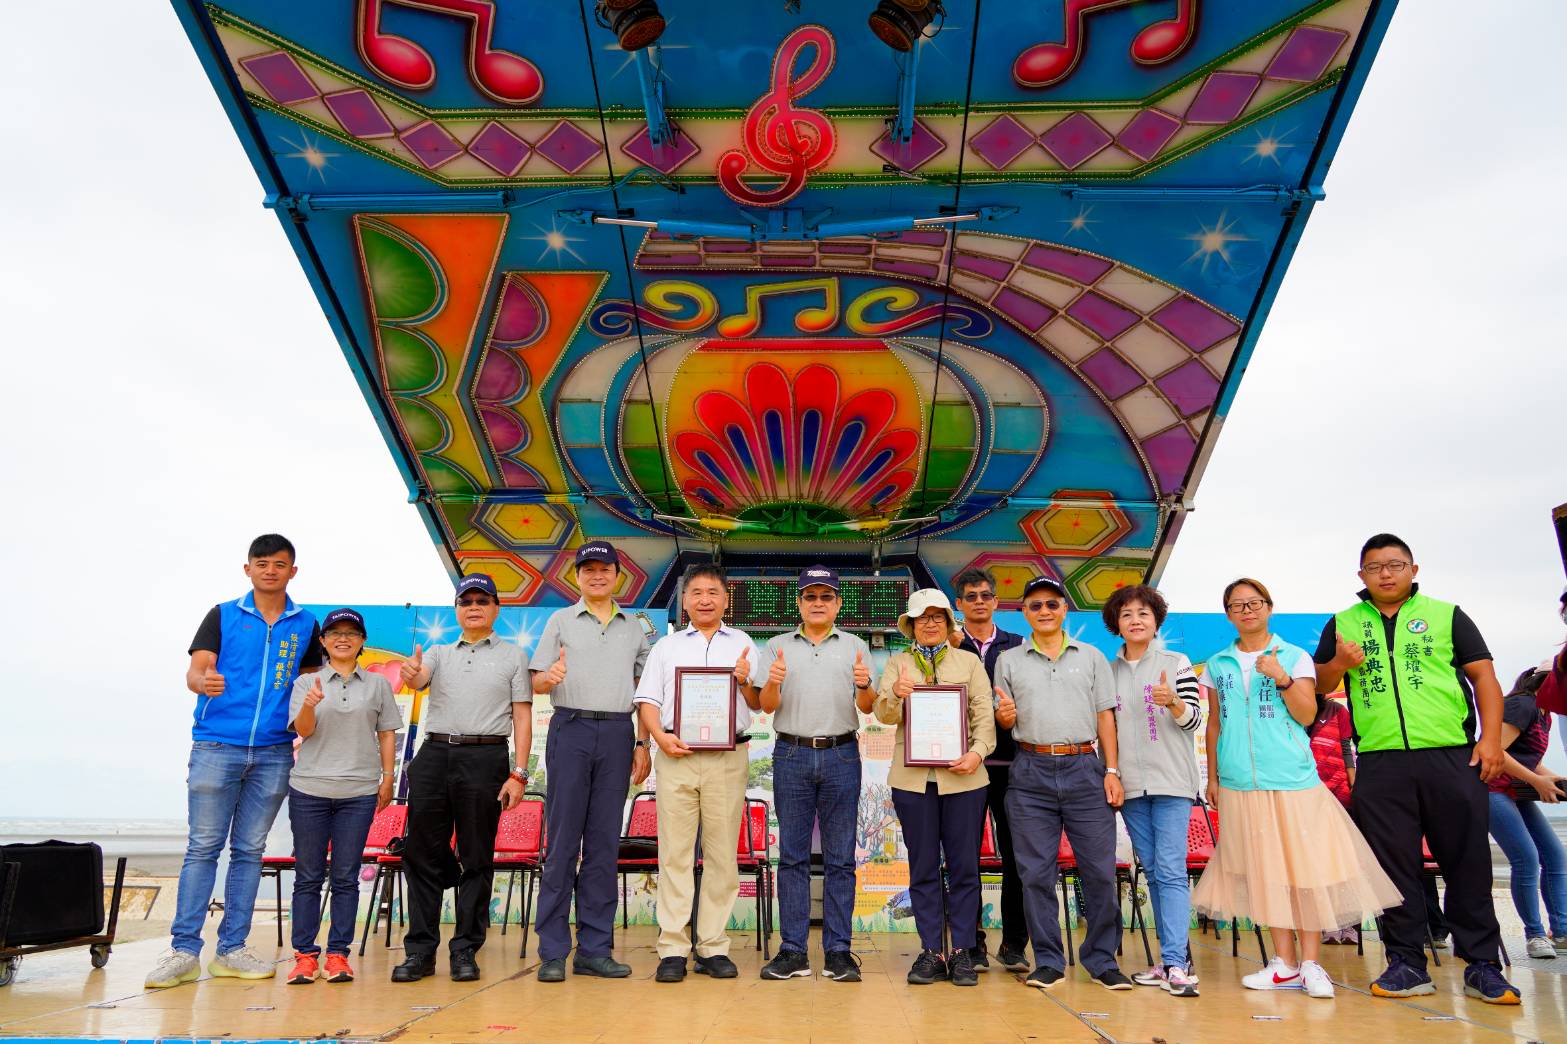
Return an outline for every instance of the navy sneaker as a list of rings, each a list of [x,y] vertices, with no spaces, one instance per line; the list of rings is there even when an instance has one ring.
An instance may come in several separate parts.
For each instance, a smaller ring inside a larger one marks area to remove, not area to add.
[[[1464,994],[1489,1004],[1506,1005],[1519,1005],[1521,1001],[1521,992],[1504,978],[1499,963],[1488,961],[1470,963],[1464,972]]]
[[[1428,974],[1422,969],[1417,969],[1395,954],[1390,954],[1388,967],[1381,976],[1372,983],[1371,992],[1375,997],[1404,998],[1435,993],[1435,988]]]

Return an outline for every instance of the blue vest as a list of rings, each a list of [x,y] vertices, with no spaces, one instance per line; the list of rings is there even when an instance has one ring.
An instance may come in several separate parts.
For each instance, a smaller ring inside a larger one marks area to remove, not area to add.
[[[1304,790],[1321,785],[1307,732],[1291,715],[1273,680],[1254,670],[1249,688],[1245,686],[1235,643],[1209,658],[1205,666],[1205,684],[1217,694],[1220,725],[1217,759],[1220,786],[1232,790]],[[1304,655],[1303,651],[1270,634],[1266,649],[1278,648],[1280,661],[1288,669]]]
[[[242,746],[268,746],[292,742],[293,736],[288,730],[288,709],[292,686],[317,623],[312,614],[286,598],[284,614],[270,627],[254,607],[254,592],[247,592],[241,599],[220,605],[221,641],[215,669],[225,677],[225,691],[215,699],[198,694],[194,714],[193,739]]]

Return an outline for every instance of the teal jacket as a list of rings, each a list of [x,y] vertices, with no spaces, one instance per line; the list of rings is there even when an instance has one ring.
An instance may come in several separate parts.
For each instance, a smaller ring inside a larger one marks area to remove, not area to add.
[[[1209,658],[1205,666],[1205,685],[1217,695],[1217,707],[1209,712],[1219,714],[1220,728],[1217,759],[1220,786],[1232,790],[1304,790],[1321,785],[1307,732],[1292,716],[1273,681],[1254,670],[1249,687],[1245,686],[1235,643]],[[1304,651],[1270,634],[1267,649],[1279,648],[1279,660],[1287,671],[1311,659]]]

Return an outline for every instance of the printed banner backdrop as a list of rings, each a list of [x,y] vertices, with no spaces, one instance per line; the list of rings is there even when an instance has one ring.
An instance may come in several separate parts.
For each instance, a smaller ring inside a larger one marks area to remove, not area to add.
[[[887,782],[894,730],[865,716],[861,731],[863,774],[856,839],[857,887],[854,905],[855,932],[914,931],[909,901],[906,853]],[[405,796],[401,764],[419,748],[422,693],[412,693],[401,687],[399,665],[419,645],[425,647],[454,641],[461,635],[451,606],[361,606],[370,633],[362,664],[383,674],[393,686],[408,726],[399,739],[399,796]],[[1199,669],[1208,656],[1232,642],[1234,633],[1221,613],[1171,613],[1160,633],[1165,646],[1188,656]],[[773,741],[770,715],[759,715],[751,726],[749,795],[772,803],[771,773]],[[530,653],[553,609],[503,607],[496,634]],[[1274,631],[1281,639],[1312,652],[1328,614],[1275,614]],[[657,875],[633,876],[628,891],[628,921],[634,924],[653,924],[657,898]],[[1120,642],[1106,632],[1097,614],[1081,612],[1068,617],[1069,633],[1114,657]],[[539,696],[534,705],[533,790],[547,790],[548,780],[543,771],[544,744],[552,711],[547,696]],[[735,930],[755,930],[754,884],[744,878],[730,927]],[[983,914],[986,925],[995,927],[999,904],[999,881],[985,884]],[[996,620],[1003,628],[1025,634],[1029,630],[1020,613],[999,613]],[[500,922],[505,910],[505,877],[498,876],[491,917]],[[669,626],[665,611],[644,611],[660,635]],[[520,897],[513,895],[508,920],[520,921]],[[878,673],[890,651],[877,648],[872,669]],[[319,617],[336,606],[309,606]],[[1199,763],[1205,769],[1201,737],[1196,738]],[[1124,855],[1131,852],[1123,830],[1120,844]],[[649,790],[656,784],[656,775],[645,784]]]

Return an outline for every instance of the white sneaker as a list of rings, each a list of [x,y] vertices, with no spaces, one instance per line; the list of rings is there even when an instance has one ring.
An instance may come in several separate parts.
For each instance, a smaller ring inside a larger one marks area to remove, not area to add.
[[[1276,955],[1263,970],[1242,977],[1242,983],[1246,988],[1257,990],[1295,989],[1303,988],[1300,971],[1290,966]]]
[[[1312,998],[1330,999],[1334,997],[1334,985],[1329,975],[1321,965],[1314,961],[1304,961],[1299,970],[1299,977],[1307,995]]]
[[[261,979],[274,977],[276,972],[276,961],[264,958],[248,945],[217,956],[208,966],[209,973],[216,977],[232,977],[244,979]]]
[[[1542,936],[1527,939],[1526,944],[1527,957],[1539,959],[1554,959],[1557,954],[1557,949],[1551,938]]]
[[[144,987],[148,989],[173,987],[186,982],[196,981],[200,976],[199,956],[171,948],[163,954],[145,979]]]

